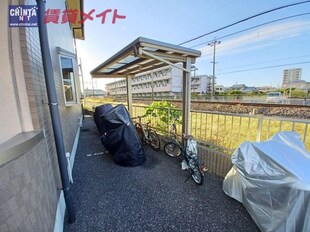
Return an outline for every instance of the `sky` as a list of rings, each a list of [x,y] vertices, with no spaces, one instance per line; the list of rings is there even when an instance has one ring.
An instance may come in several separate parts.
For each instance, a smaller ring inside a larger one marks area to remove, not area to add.
[[[84,83],[85,88],[95,88],[104,89],[106,83],[113,81],[115,79],[103,79],[91,81],[90,71],[140,36],[177,45],[198,37],[200,38],[184,44],[182,46],[202,51],[201,57],[196,60],[196,75],[213,75],[213,56],[214,48],[207,44],[215,40],[220,41],[215,50],[215,69],[216,83],[227,87],[237,84],[244,84],[248,86],[266,86],[281,87],[284,69],[297,68],[302,68],[302,74],[301,79],[310,82],[310,0],[303,4],[285,8],[261,15],[221,30],[220,29],[245,19],[269,10],[294,3],[302,2],[305,0],[125,0],[84,0],[84,13],[88,13],[94,9],[93,20],[86,20],[84,25],[85,31],[85,41],[77,40],[77,51],[82,63]],[[95,16],[109,9],[113,11],[106,15],[105,22],[101,22],[103,18]],[[117,14],[127,18],[117,18],[113,25],[112,21],[113,13],[117,9]]]

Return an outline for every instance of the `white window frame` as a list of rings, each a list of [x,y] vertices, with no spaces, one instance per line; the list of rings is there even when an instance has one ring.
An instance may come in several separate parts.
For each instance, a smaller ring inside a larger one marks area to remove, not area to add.
[[[61,83],[63,94],[63,98],[66,106],[76,105],[79,104],[78,84],[78,82],[76,70],[76,56],[75,54],[58,47],[57,48],[59,60],[59,67],[61,78]],[[63,67],[61,58],[68,59],[70,59],[72,63],[72,75],[71,82],[73,79],[73,99],[72,101],[68,101],[66,97],[66,93],[65,91],[64,84]]]

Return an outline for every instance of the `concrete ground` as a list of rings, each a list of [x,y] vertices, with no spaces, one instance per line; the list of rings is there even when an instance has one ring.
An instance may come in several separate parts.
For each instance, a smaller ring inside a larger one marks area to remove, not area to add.
[[[64,232],[109,231],[225,231],[260,231],[249,215],[243,205],[229,197],[222,190],[222,178],[206,173],[204,184],[200,186],[196,185],[188,176],[188,172],[180,169],[179,159],[168,157],[163,151],[155,152],[146,144],[145,149],[147,161],[143,165],[135,167],[123,167],[116,164],[109,153],[103,153],[104,149],[92,118],[85,118],[82,129],[73,172],[74,183],[72,188],[76,213],[76,221],[70,225],[65,222]]]

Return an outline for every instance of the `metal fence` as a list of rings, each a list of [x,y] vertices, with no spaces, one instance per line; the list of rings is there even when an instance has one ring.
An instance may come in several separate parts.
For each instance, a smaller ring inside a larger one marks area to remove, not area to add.
[[[193,110],[191,113],[191,133],[195,139],[199,144],[199,153],[201,161],[205,164],[206,168],[211,172],[224,177],[232,166],[230,157],[232,153],[239,145],[245,141],[263,141],[269,138],[278,132],[283,131],[295,131],[300,134],[302,140],[309,152],[310,150],[310,120],[304,120],[292,119],[277,117],[267,117],[259,115],[252,115],[199,111]],[[172,121],[169,121],[169,117],[166,118],[168,123],[161,122],[159,117],[155,117],[150,114],[142,119],[144,123],[151,121],[151,126],[158,130],[160,134],[168,136]],[[132,117],[141,116],[146,114],[148,107],[140,105],[133,105]],[[152,111],[157,115],[161,111],[165,110],[167,116],[171,115],[172,111],[178,111],[181,115],[181,110],[177,109],[157,108]],[[177,131],[180,137],[182,127],[181,123],[177,125]]]
[[[301,139],[305,144],[307,149],[310,150],[310,121],[308,120],[291,119],[278,117],[267,117],[260,115],[230,114],[232,113],[220,113],[204,111],[192,111],[191,112],[191,133],[198,142],[218,150],[230,153],[238,147],[243,141],[263,141],[269,138],[279,131],[295,131],[301,135]],[[153,117],[150,115],[143,120],[150,121],[152,126],[158,129],[163,130],[163,126],[159,126],[163,123],[160,122],[158,117]],[[143,106],[133,105],[133,116],[144,115],[146,112],[147,107]],[[169,121],[166,125],[166,129],[162,132],[167,133],[169,130]],[[181,111],[177,109],[165,109],[170,116],[170,110]],[[179,133],[182,131],[181,125],[177,125]]]
[[[267,117],[259,115],[252,115],[238,114],[195,111],[191,111],[191,133],[198,142],[199,146],[198,151],[201,161],[209,171],[217,175],[224,177],[232,166],[231,159],[231,154],[239,145],[245,141],[263,141],[269,138],[279,131],[295,131],[300,134],[303,141],[308,151],[310,150],[310,120],[299,120],[276,117]],[[169,122],[164,131],[158,117],[153,117],[149,115],[142,120],[146,121],[151,121],[151,125],[161,131],[165,134],[169,134]],[[143,106],[133,105],[133,116],[141,116],[145,114],[147,107]],[[181,125],[177,125],[177,131],[181,133],[182,130]],[[165,109],[168,116],[171,110],[179,110],[177,109]],[[158,109],[155,109],[155,114]]]

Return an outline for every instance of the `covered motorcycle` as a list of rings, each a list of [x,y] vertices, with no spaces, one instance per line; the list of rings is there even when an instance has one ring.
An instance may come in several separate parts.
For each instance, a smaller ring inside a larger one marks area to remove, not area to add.
[[[310,154],[306,149],[299,134],[290,130],[286,132],[280,132],[265,142],[246,142],[242,144],[236,150],[232,156],[233,167],[226,176],[223,185],[223,189],[226,194],[242,203],[258,226],[263,231],[274,231],[289,232],[294,231],[303,232],[310,231]]]
[[[113,108],[114,107],[110,104],[104,104],[96,107],[93,115],[94,121],[98,130],[101,135],[103,133],[107,130],[104,128],[104,124],[101,121],[102,116],[107,112]]]
[[[125,166],[135,166],[143,164],[146,160],[144,150],[139,137],[136,131],[130,116],[125,106],[121,104],[113,108],[101,116],[101,123],[104,125],[105,131],[101,137],[101,140],[106,149],[111,153],[115,162],[120,165]]]

